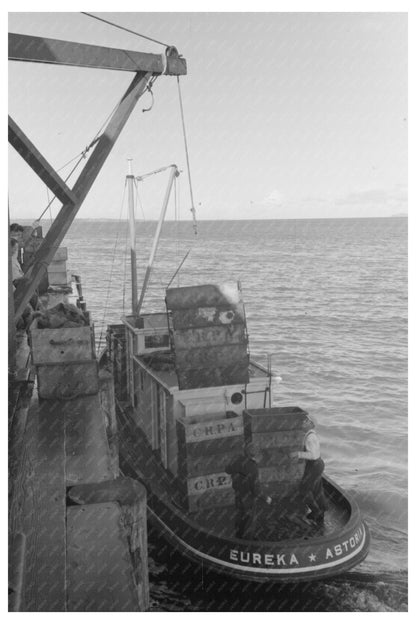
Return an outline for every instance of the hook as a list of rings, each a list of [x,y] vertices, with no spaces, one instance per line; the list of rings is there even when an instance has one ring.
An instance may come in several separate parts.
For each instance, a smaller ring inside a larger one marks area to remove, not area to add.
[[[154,103],[154,97],[151,86],[150,87],[148,84],[147,89],[151,95],[152,101],[151,99],[151,104],[149,108],[146,108],[142,109],[142,112],[148,112],[152,110]]]

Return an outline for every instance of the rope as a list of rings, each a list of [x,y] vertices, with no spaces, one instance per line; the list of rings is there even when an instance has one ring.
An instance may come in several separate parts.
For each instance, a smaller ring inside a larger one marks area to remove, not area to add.
[[[185,124],[182,99],[179,76],[177,76],[178,91],[181,115],[183,135],[186,155],[187,167],[188,176],[190,192],[191,200],[191,211],[193,219],[193,227],[195,235],[197,235],[196,210],[195,210],[193,194],[191,176],[189,160],[189,155],[187,142]]]
[[[137,32],[109,21],[109,20],[104,19],[87,12],[80,12],[87,16],[110,25],[121,30],[125,31],[145,39],[163,46],[166,47],[171,47],[170,45],[150,37]]]
[[[173,275],[170,281],[166,287],[166,289],[168,289],[172,283],[174,279],[179,272],[181,268],[188,256],[191,250],[191,248],[190,248],[185,255],[174,274]]]

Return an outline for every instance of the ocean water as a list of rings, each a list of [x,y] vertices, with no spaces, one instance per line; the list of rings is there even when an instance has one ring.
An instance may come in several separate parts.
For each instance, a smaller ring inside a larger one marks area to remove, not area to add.
[[[344,577],[292,590],[263,588],[233,590],[233,600],[222,580],[205,578],[203,570],[195,573],[192,584],[184,583],[156,535],[150,539],[152,608],[157,611],[404,611],[407,605],[407,218],[347,219],[200,222],[195,236],[190,222],[167,222],[163,228],[144,311],[163,310],[164,291],[186,253],[190,253],[171,285],[188,285],[214,282],[241,281],[246,311],[251,356],[264,362],[270,353],[274,372],[283,380],[274,387],[273,400],[276,405],[297,405],[308,411],[318,428],[327,473],[355,497],[371,530],[372,544],[367,560]],[[78,220],[73,224],[63,244],[69,248],[68,268],[82,276],[83,292],[95,324],[97,342],[104,340],[106,324],[116,322],[131,307],[128,236],[125,222]],[[151,246],[155,222],[138,222],[136,231],[139,292]],[[245,595],[253,596],[251,602],[241,597]]]

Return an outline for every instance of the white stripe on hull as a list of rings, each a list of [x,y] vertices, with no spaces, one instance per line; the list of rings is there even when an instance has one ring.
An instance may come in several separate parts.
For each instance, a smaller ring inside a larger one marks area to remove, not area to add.
[[[199,557],[207,560],[218,565],[237,570],[253,573],[264,573],[269,575],[292,574],[322,570],[331,568],[337,566],[350,560],[363,550],[365,542],[366,534],[364,523],[362,526],[363,530],[363,538],[360,545],[357,549],[340,559],[323,564],[299,568],[264,568],[244,566],[228,562],[224,560],[213,557],[196,549],[185,542],[180,538],[149,508],[148,508],[153,517],[162,525],[165,530],[169,533],[188,550]]]

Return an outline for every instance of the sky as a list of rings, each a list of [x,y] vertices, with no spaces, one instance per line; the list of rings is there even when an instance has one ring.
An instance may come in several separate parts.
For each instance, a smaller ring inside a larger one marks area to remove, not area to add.
[[[187,60],[188,74],[180,78],[197,219],[383,217],[407,212],[407,13],[278,12],[194,13],[93,12],[109,21],[175,46]],[[82,152],[102,126],[133,77],[131,73],[9,62],[9,113],[55,169],[59,168]],[[133,171],[136,176],[175,162],[180,169],[180,212],[188,219],[190,201],[176,77],[161,77],[155,82],[153,110],[141,112],[151,104],[148,93],[139,102],[77,216],[84,218],[119,218],[129,157],[133,160]],[[76,12],[34,13],[9,13],[9,31],[134,50],[161,53],[164,47]],[[9,207],[11,220],[38,218],[48,203],[47,189],[9,146]],[[157,219],[167,180],[165,173],[140,185],[140,194],[146,219]],[[57,200],[50,207],[54,217],[61,206]],[[59,171],[63,178],[70,172],[71,165]],[[167,218],[174,218],[172,201]],[[72,187],[76,176],[67,181]]]

